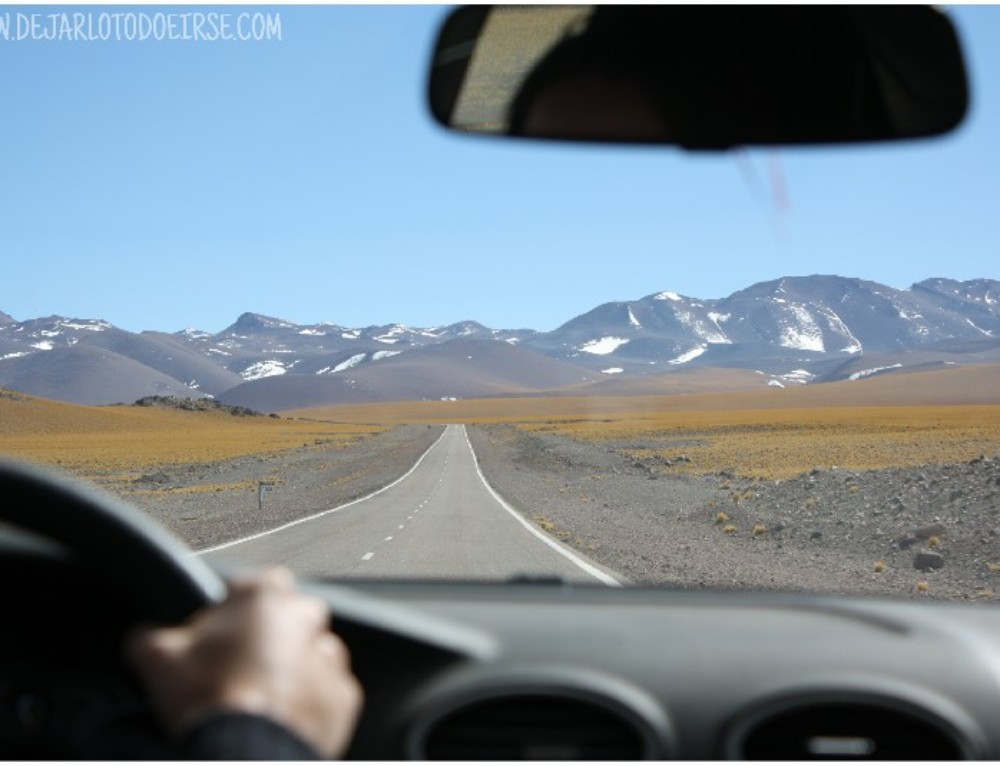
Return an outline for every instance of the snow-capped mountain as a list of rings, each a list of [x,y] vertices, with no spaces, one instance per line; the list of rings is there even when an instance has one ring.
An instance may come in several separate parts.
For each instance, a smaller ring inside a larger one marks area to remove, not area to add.
[[[904,291],[864,280],[830,276],[792,277],[760,283],[722,299],[702,300],[663,291],[635,301],[603,304],[556,329],[527,341],[526,345],[595,369],[610,368],[638,374],[652,366],[700,365],[762,368],[776,372],[806,365],[813,377],[853,356],[905,352],[942,343],[1000,338],[1000,282],[989,280],[961,282],[938,279],[921,282]]]
[[[929,279],[902,290],[860,279],[812,275],[758,283],[724,298],[707,300],[662,291],[637,300],[605,303],[549,332],[491,329],[470,320],[432,329],[394,324],[355,328],[328,323],[303,325],[248,312],[219,333],[199,331],[129,333],[104,321],[49,317],[19,322],[0,312],[0,387],[88,404],[125,401],[159,393],[222,398],[238,388],[242,400],[294,403],[298,392],[308,392],[308,402],[408,397],[435,398],[437,388],[461,391],[464,396],[544,390],[544,386],[588,384],[598,380],[646,377],[694,368],[728,368],[758,371],[764,384],[781,387],[831,380],[853,380],[900,371],[947,365],[1000,362],[1000,281]],[[447,378],[420,365],[442,365],[441,359],[455,357],[448,370],[464,370],[470,342],[478,343],[476,358],[492,360],[489,374],[480,369],[479,387],[445,383]],[[270,400],[253,392],[267,378]],[[415,383],[409,395],[399,376],[403,373]],[[540,373],[544,357],[561,365]],[[510,351],[486,354],[491,343]],[[411,354],[438,347],[442,354]],[[307,380],[330,380],[318,387]]]
[[[492,330],[475,322],[467,321],[435,328],[411,328],[398,324],[353,328],[333,324],[299,325],[254,313],[245,313],[232,325],[216,334],[187,329],[179,334],[221,365],[245,381],[289,373],[322,375],[340,373],[358,366],[380,361],[412,349],[459,339],[474,340],[495,340],[515,344],[534,335],[532,330]]]

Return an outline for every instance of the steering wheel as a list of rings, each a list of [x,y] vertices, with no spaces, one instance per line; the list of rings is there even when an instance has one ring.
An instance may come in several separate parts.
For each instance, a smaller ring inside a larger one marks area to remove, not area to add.
[[[72,555],[95,571],[113,577],[143,607],[144,617],[161,624],[175,624],[182,621],[199,608],[221,600],[225,593],[224,583],[211,569],[162,528],[133,508],[108,494],[73,481],[55,472],[11,461],[1,461],[0,466],[0,521],[43,536],[66,547]]]

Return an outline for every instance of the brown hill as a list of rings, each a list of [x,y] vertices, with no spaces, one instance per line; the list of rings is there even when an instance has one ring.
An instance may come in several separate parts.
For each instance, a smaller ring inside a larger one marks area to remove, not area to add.
[[[171,376],[114,351],[82,343],[5,361],[0,370],[0,386],[17,391],[25,391],[39,397],[80,404],[98,405],[133,401],[152,392],[161,395],[188,397],[198,397],[202,395]]]
[[[575,366],[502,341],[478,340],[456,340],[410,351],[333,375],[283,375],[266,378],[241,385],[220,394],[220,400],[265,411],[349,403],[414,400],[448,400],[530,393],[561,388],[595,380],[595,374]]]

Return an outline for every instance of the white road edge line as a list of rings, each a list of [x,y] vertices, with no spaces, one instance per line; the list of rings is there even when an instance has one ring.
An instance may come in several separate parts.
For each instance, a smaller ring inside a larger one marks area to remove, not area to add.
[[[362,561],[367,561],[371,559],[375,555],[374,552],[368,552],[362,557]]]
[[[329,514],[337,512],[370,499],[388,490],[403,481],[415,471],[429,453],[440,442],[447,432],[446,427],[433,444],[429,446],[408,471],[393,482],[365,496],[336,507],[285,524],[269,530],[193,552],[193,554],[198,556],[211,553],[264,537],[284,530],[300,524],[315,520]]]
[[[489,483],[482,472],[478,459],[469,439],[467,430],[464,424],[460,424],[461,428],[472,456],[479,477],[487,489],[500,505],[528,530],[533,535],[572,563],[604,584],[615,587],[623,587],[622,583],[615,578],[588,563],[571,551],[537,529],[499,495]]]

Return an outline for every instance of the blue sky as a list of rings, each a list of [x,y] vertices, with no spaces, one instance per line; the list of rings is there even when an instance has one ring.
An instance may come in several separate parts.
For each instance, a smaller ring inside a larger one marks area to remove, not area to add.
[[[967,51],[975,93],[968,124],[954,137],[891,147],[691,156],[675,150],[557,147],[450,136],[432,124],[423,103],[426,67],[441,7],[279,7],[282,40],[263,42],[0,42],[0,71],[5,73],[0,139],[0,309],[20,320],[53,314],[105,319],[129,330],[223,329],[245,310],[303,323],[438,325],[472,318],[494,327],[549,329],[605,301],[635,299],[664,289],[703,298],[721,297],[755,282],[787,275],[834,272],[902,287],[931,276],[1000,278],[1000,8],[964,7],[952,11]],[[776,203],[773,173],[783,176],[790,205]],[[82,9],[7,7],[11,14]]]

